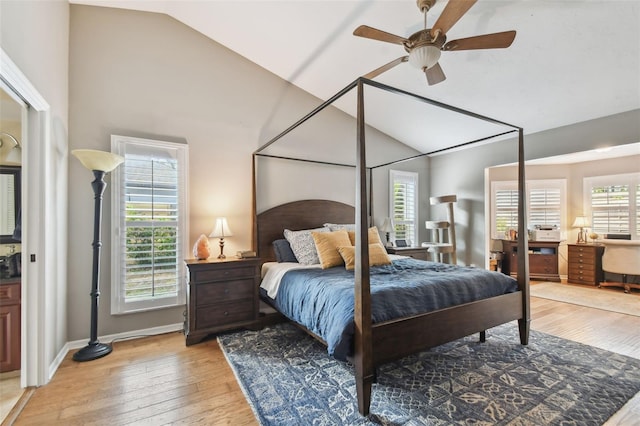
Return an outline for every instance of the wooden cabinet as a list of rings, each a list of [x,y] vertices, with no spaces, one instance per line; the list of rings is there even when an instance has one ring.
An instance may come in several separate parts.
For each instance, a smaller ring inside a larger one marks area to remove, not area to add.
[[[249,327],[253,328],[257,326],[259,307],[259,296],[258,289],[260,282],[260,274],[259,270],[260,260],[256,258],[246,259],[229,259],[187,260],[188,277],[185,327],[186,344],[191,345],[199,342],[208,335],[243,327]]]
[[[427,247],[386,247],[387,252],[390,254],[394,254],[406,256],[421,260],[429,260],[429,255]]]
[[[21,296],[21,284],[19,280],[13,280],[11,281],[3,280],[0,285],[0,372],[6,372],[20,369],[21,365]]]
[[[559,242],[553,241],[528,241],[529,253],[529,278],[535,280],[560,282],[558,263],[558,252]],[[503,243],[504,256],[503,261],[503,273],[516,277],[517,273],[517,241],[513,240],[504,240]]]
[[[602,267],[602,257],[604,250],[604,246],[591,244],[568,244],[568,282],[573,283],[592,285],[597,285],[604,280],[604,275]]]

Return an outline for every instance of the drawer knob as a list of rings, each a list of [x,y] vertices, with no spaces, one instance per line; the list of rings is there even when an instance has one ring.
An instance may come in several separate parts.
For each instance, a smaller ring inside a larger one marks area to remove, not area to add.
[[[225,288],[224,291],[225,294],[228,294],[229,293],[229,289],[227,288]]]
[[[225,317],[229,315],[229,312],[227,311],[225,311],[224,314]]]

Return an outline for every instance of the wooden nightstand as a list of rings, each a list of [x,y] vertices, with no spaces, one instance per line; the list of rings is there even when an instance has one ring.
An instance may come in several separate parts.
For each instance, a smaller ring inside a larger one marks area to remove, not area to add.
[[[188,269],[187,302],[187,307],[184,330],[187,346],[197,343],[208,335],[243,327],[254,328],[258,326],[260,271],[259,272],[260,259],[256,258],[245,259],[231,258],[221,260],[212,258],[205,260],[190,259],[185,261]]]
[[[568,282],[573,283],[592,285],[596,286],[605,279],[602,267],[602,257],[604,250],[604,246],[591,244],[568,244]]]
[[[387,253],[400,255],[407,256],[420,260],[429,260],[428,247],[386,247]]]

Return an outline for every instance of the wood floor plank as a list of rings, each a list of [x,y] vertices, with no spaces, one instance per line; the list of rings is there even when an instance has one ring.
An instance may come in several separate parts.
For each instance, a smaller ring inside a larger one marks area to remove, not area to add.
[[[16,420],[15,425],[159,425],[163,424],[256,425],[257,421],[216,341],[212,339],[186,348],[182,333],[169,333],[159,336],[116,342],[113,353],[101,359],[83,363],[74,362],[68,355],[49,384],[37,389]],[[627,315],[532,297],[532,329],[640,359],[640,317]],[[607,426],[635,425],[640,417],[640,394],[608,421]]]

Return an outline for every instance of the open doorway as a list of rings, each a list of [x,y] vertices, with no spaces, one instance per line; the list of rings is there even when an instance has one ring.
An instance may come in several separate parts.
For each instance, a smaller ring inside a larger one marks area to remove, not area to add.
[[[22,219],[21,215],[22,195],[22,152],[23,118],[26,114],[26,104],[14,93],[3,85],[0,89],[0,325],[2,329],[0,347],[0,422],[6,417],[25,391],[21,385],[21,346],[22,334],[21,313],[21,295],[23,291],[22,272]]]

